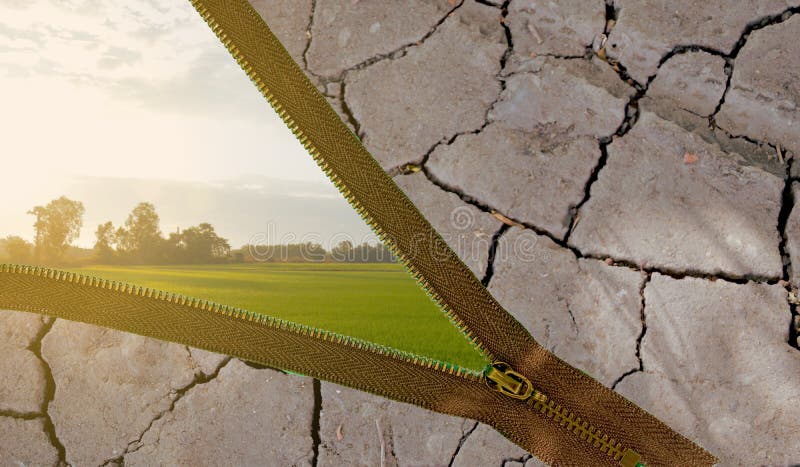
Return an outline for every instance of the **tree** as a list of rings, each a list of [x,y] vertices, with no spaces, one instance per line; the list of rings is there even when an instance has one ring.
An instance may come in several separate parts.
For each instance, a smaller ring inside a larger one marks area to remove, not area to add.
[[[18,264],[27,264],[31,262],[33,258],[33,245],[29,242],[18,236],[10,236],[5,239],[5,246],[7,261]]]
[[[349,261],[360,263],[381,263],[394,262],[395,260],[393,256],[386,246],[382,244],[371,245],[365,242],[355,247],[354,247],[351,255]]]
[[[84,207],[81,202],[71,200],[63,196],[43,206],[37,206],[27,213],[36,216],[36,220],[34,224],[35,234],[35,253],[37,261],[52,261],[57,262],[61,260],[68,246],[78,237],[83,221]]]
[[[116,236],[118,251],[126,256],[132,261],[151,264],[159,262],[162,258],[164,241],[159,226],[160,219],[153,204],[144,202],[138,204],[129,215],[125,222],[124,227],[117,229]]]
[[[323,246],[321,244],[309,242],[299,244],[300,248],[300,261],[307,262],[321,262],[325,260],[327,253]]]
[[[333,261],[340,262],[352,262],[353,244],[350,240],[344,240],[339,242],[336,246],[332,248],[330,254]]]
[[[197,226],[185,229],[180,235],[181,239],[180,245],[183,249],[182,256],[186,262],[195,263],[204,263],[217,262],[228,259],[231,253],[231,249],[227,240],[218,236],[215,231],[214,227],[208,223],[202,223]]]
[[[94,251],[97,259],[103,263],[109,263],[114,261],[115,255],[114,245],[116,242],[116,233],[113,225],[111,221],[98,225],[96,232],[95,231],[96,241],[94,247]]]
[[[183,235],[179,228],[176,232],[170,233],[167,239],[162,244],[162,249],[164,261],[169,264],[179,264],[185,262],[185,246],[183,240]]]

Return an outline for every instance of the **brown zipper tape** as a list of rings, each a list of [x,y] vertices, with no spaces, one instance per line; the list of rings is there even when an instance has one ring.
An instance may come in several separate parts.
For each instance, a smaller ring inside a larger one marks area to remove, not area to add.
[[[544,461],[559,465],[635,465],[640,461],[648,465],[713,465],[714,457],[643,410],[538,346],[522,325],[506,313],[382,169],[325,100],[246,0],[191,0],[194,6],[331,180],[388,246],[393,249],[459,328],[494,361],[506,362],[509,369],[490,373],[518,389],[533,389],[548,401],[520,400],[489,387],[489,379],[451,366],[374,346],[357,340],[239,310],[148,290],[56,271],[3,266],[0,270],[0,307],[43,314],[93,324],[237,356],[254,362],[295,371],[436,411],[481,420]]]

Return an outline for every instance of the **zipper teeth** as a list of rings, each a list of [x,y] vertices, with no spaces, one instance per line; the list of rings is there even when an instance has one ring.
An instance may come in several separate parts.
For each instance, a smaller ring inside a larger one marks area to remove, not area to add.
[[[583,440],[594,445],[602,452],[617,461],[621,460],[625,451],[621,443],[610,437],[601,430],[597,429],[588,422],[583,420],[573,412],[551,400],[541,400],[547,397],[539,391],[535,391],[531,399],[533,408],[580,437]]]
[[[132,284],[100,278],[93,276],[36,266],[0,264],[0,273],[7,273],[33,276],[121,293],[186,306],[207,312],[211,312],[235,319],[252,322],[269,327],[312,337],[389,357],[474,381],[480,380],[482,373],[449,363],[403,351],[357,338],[247,310],[210,301]]]
[[[257,75],[252,66],[225,32],[205,6],[201,0],[190,0],[190,2],[261,93],[314,160],[319,167],[351,206],[375,233],[382,242],[402,264],[428,296],[440,307],[450,321],[468,340],[476,350],[491,361],[495,358],[469,329],[463,321],[432,287],[391,238],[380,225],[376,223],[366,209],[347,188],[338,175],[332,171],[324,156],[320,153],[279,102],[275,98],[261,78]]]

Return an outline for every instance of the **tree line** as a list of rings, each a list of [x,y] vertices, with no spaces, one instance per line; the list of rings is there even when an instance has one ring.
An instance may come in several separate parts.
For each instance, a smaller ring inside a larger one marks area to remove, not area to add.
[[[394,262],[395,258],[383,244],[372,245],[365,243],[356,246],[346,239],[328,251],[321,244],[307,243],[279,245],[245,245],[236,251],[232,249],[228,240],[219,236],[211,223],[203,223],[170,233],[164,237],[160,228],[160,218],[153,203],[143,202],[134,207],[120,227],[109,221],[97,226],[95,233],[95,243],[92,249],[84,249],[73,246],[83,226],[84,207],[82,203],[63,196],[44,205],[33,208],[27,213],[34,216],[34,243],[29,242],[18,236],[10,236],[0,240],[0,250],[4,250],[4,260],[12,263],[57,265],[117,264],[132,265],[201,264],[240,262]]]
[[[389,263],[396,262],[395,256],[382,243],[374,244],[364,243],[357,245],[348,240],[343,240],[338,243],[328,252],[321,244],[310,242],[291,244],[265,245],[246,245],[233,253],[233,262],[335,262],[358,263]]]

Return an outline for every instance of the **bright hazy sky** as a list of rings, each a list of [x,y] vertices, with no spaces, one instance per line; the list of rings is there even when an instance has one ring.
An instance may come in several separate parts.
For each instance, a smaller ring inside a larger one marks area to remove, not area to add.
[[[273,224],[277,235],[314,233],[327,239],[340,231],[361,239],[369,230],[342,199],[186,0],[0,0],[0,155],[4,196],[0,208],[0,237],[15,234],[31,240],[33,218],[26,211],[63,194],[83,202],[87,210],[79,245],[92,246],[96,225],[109,219],[118,226],[138,201],[152,201],[160,212],[164,232],[209,220],[236,247]]]

